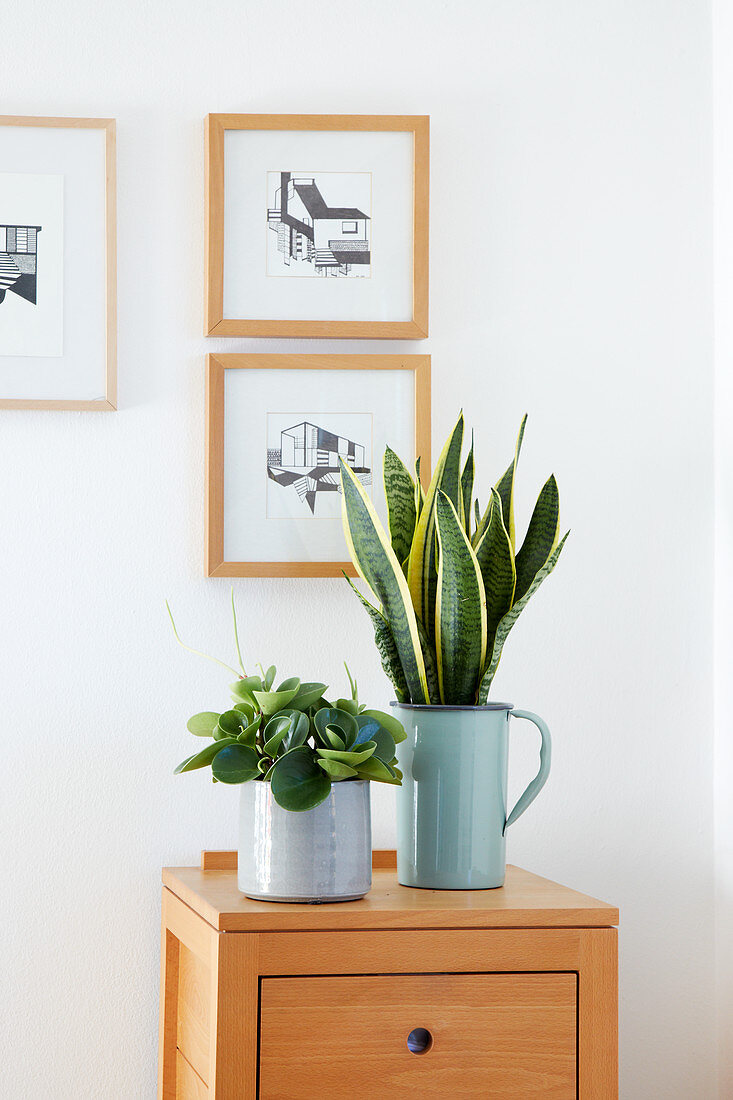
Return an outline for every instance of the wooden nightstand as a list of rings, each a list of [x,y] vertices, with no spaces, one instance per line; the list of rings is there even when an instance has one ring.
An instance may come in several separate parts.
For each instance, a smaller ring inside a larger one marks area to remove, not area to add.
[[[515,867],[508,867],[506,885],[498,890],[448,892],[405,888],[397,884],[393,852],[376,852],[373,890],[361,901],[323,906],[251,902],[237,891],[235,852],[203,852],[202,867],[164,869],[163,891],[159,1097],[163,1100],[325,1100],[470,1097],[608,1100],[617,1096],[617,909]]]

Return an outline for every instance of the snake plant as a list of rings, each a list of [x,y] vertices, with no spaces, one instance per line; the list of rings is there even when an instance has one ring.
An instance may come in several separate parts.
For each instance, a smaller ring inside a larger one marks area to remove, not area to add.
[[[483,510],[474,496],[474,442],[461,466],[464,423],[462,412],[442,451],[426,492],[421,489],[419,459],[413,476],[389,446],[384,455],[384,483],[388,509],[389,534],[385,530],[362,484],[342,459],[341,466],[343,524],[352,562],[377,599],[376,607],[348,580],[371,619],[383,667],[391,680],[399,701],[436,705],[485,704],[508,635],[532,595],[556,565],[568,534],[559,540],[559,492],[552,474],[541,490],[521,546],[516,550],[514,515],[515,476],[527,417],[522,420],[512,462],[493,488]]]
[[[377,710],[369,710],[359,702],[357,685],[346,668],[352,694],[331,704],[324,697],[328,685],[290,677],[274,688],[276,673],[274,665],[256,675],[247,675],[241,661],[233,601],[236,646],[242,672],[225,665],[238,677],[230,686],[233,707],[221,713],[206,710],[191,717],[186,726],[194,736],[212,738],[209,744],[181,762],[174,772],[178,774],[210,766],[214,781],[237,785],[251,780],[270,781],[274,799],[286,810],[301,811],[312,809],[326,799],[334,782],[363,779],[399,785],[403,776],[396,766],[395,745],[406,738],[402,725],[392,716]],[[175,637],[180,641],[173,622]]]

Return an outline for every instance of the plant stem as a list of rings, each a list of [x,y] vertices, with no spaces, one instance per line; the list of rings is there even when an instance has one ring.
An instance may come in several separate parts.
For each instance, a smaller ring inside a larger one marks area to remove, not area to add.
[[[165,603],[171,622],[175,638],[181,647],[195,654],[217,663],[231,672],[239,679],[241,676],[239,672],[226,663],[217,658],[189,646],[182,641],[179,635],[167,599]]]

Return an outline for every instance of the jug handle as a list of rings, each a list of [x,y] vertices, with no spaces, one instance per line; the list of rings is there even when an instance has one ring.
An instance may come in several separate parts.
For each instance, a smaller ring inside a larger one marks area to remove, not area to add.
[[[549,775],[551,762],[551,738],[549,729],[545,722],[537,715],[528,711],[514,709],[510,712],[512,717],[525,719],[535,724],[539,730],[541,737],[540,760],[539,771],[520,797],[505,822],[504,831],[520,817],[537,796],[546,782]]]

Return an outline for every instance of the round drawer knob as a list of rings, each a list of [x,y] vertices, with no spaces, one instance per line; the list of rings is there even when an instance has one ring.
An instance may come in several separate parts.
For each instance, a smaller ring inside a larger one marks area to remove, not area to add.
[[[407,1037],[407,1045],[410,1052],[419,1055],[427,1053],[431,1048],[433,1044],[433,1037],[430,1031],[421,1027],[419,1027],[412,1030]]]

